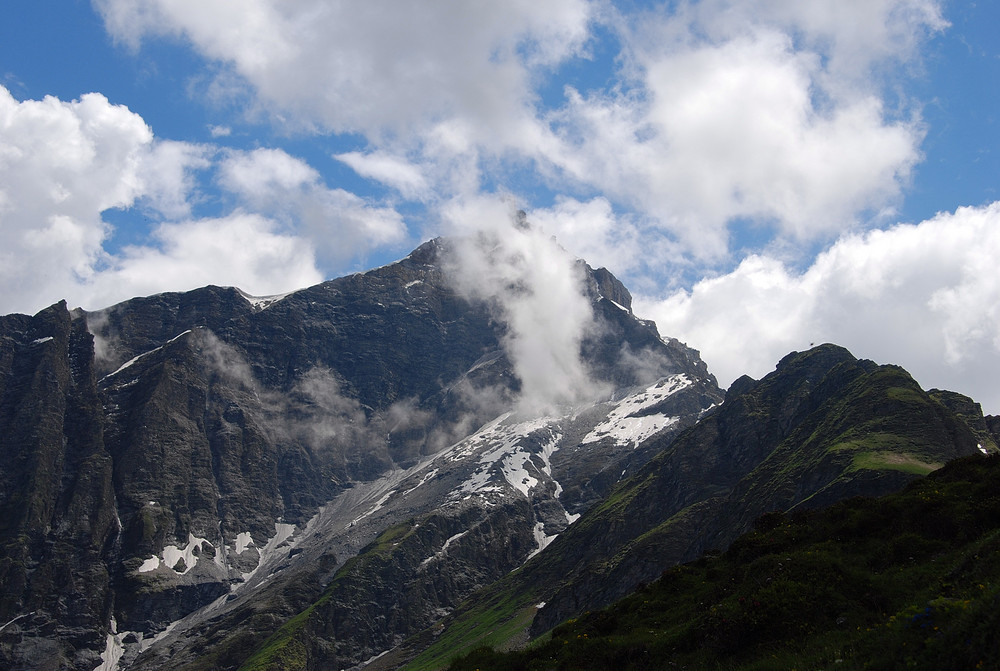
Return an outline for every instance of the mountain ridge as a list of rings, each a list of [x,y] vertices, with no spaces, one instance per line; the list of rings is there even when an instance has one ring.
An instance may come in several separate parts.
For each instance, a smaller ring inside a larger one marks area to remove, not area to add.
[[[194,661],[205,652],[192,632],[215,637],[247,603],[257,619],[236,646],[245,649],[256,625],[264,633],[314,600],[336,571],[383,531],[421,511],[438,509],[435,497],[468,488],[451,515],[482,515],[520,540],[499,571],[513,569],[572,520],[614,483],[602,474],[609,463],[637,463],[652,456],[612,432],[589,443],[596,458],[578,463],[558,455],[562,431],[585,437],[618,407],[612,399],[532,429],[514,416],[444,457],[442,451],[508,411],[519,392],[518,374],[507,354],[508,324],[492,302],[458,292],[443,262],[451,242],[436,240],[424,244],[400,262],[284,295],[267,303],[249,299],[237,289],[216,287],[138,298],[95,312],[68,309],[63,301],[33,317],[16,315],[0,318],[7,444],[8,475],[22,484],[0,498],[0,505],[23,513],[21,527],[7,529],[0,564],[6,603],[0,614],[0,658],[12,668],[30,668],[29,659],[48,659],[52,668],[92,669],[113,656],[120,667],[159,666],[161,657]],[[644,418],[614,420],[653,431],[677,431],[722,397],[698,355],[631,315],[627,290],[611,275],[576,261],[571,269],[599,327],[581,334],[579,356],[605,388],[641,390],[664,375],[690,375],[672,404],[685,418],[668,417],[652,406]],[[425,550],[446,564],[467,550],[447,537],[431,536]],[[472,577],[445,602],[423,593],[428,609],[446,607],[488,578]],[[87,534],[81,538],[53,511],[69,509]],[[512,515],[489,517],[492,501],[510,500]],[[349,656],[360,661],[371,655],[362,642]],[[57,595],[56,567],[71,582]],[[65,598],[87,591],[87,607]],[[75,551],[85,541],[90,554]]]
[[[844,348],[824,344],[804,353],[792,353],[782,359],[772,373],[758,381],[745,378],[732,385],[723,404],[666,445],[642,469],[620,485],[549,546],[542,555],[459,609],[437,630],[404,645],[399,657],[404,660],[420,652],[411,668],[437,668],[456,652],[486,642],[503,647],[508,640],[489,633],[509,627],[504,636],[539,636],[561,622],[610,603],[657,577],[670,566],[692,560],[708,550],[721,550],[765,512],[821,505],[857,494],[877,495],[893,491],[937,466],[920,461],[915,472],[912,460],[867,459],[869,454],[936,454],[942,463],[957,456],[981,454],[977,434],[924,391],[901,368],[857,360]],[[871,422],[883,432],[870,435],[852,450],[841,447],[845,427],[867,431]],[[488,611],[489,605],[507,603],[500,611]],[[488,624],[498,619],[500,623],[520,620],[520,625]],[[883,437],[892,437],[895,442],[883,446]]]

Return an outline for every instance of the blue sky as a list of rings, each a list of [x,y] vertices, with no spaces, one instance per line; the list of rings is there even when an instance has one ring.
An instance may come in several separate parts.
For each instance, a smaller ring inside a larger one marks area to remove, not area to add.
[[[0,36],[0,312],[33,312],[60,299],[93,310],[130,297],[215,283],[268,295],[393,261],[430,236],[468,232],[516,207],[571,253],[611,269],[633,290],[639,315],[657,320],[660,330],[697,348],[724,385],[742,373],[761,376],[786,352],[829,340],[843,344],[859,356],[902,364],[923,384],[960,390],[1000,413],[1000,272],[997,109],[1000,102],[1000,12],[995,3],[924,0],[704,0],[697,2],[570,0],[451,3],[178,0],[8,1]]]

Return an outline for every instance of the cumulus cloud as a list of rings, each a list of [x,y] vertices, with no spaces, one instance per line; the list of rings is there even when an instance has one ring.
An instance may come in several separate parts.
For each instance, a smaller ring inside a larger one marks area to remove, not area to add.
[[[420,199],[429,196],[429,185],[421,171],[420,167],[400,157],[394,156],[382,151],[368,153],[356,152],[347,152],[338,154],[334,157],[349,166],[358,174],[383,183],[398,190],[404,197],[411,199]]]
[[[70,103],[53,98],[19,101],[0,86],[0,277],[5,287],[0,312],[33,312],[62,298],[89,308],[98,308],[136,295],[193,288],[209,283],[238,286],[257,294],[280,293],[325,279],[319,267],[338,271],[376,247],[401,243],[408,233],[401,217],[393,208],[375,205],[348,191],[326,187],[315,168],[281,150],[225,151],[212,146],[157,139],[140,116],[98,94],[88,94]],[[155,228],[140,233],[135,244],[109,252],[115,231],[104,215],[112,208],[142,213]],[[193,217],[193,203],[206,201],[212,176],[223,192],[222,212],[215,216]]]
[[[680,291],[661,300],[637,299],[637,311],[654,318],[662,332],[679,338],[698,348],[724,386],[743,373],[761,377],[788,351],[807,349],[811,343],[834,342],[849,348],[858,356],[906,367],[924,387],[942,387],[968,394],[982,403],[987,411],[1000,412],[1000,397],[994,373],[1000,366],[1000,280],[995,271],[995,260],[1000,252],[1000,202],[986,206],[961,208],[915,225],[909,224],[843,237],[801,274],[768,256],[750,256],[729,274],[699,282],[691,291]]]
[[[88,94],[68,103],[49,96],[41,100],[18,101],[4,88],[0,86],[0,250],[0,280],[4,285],[3,311],[34,311],[66,295],[67,289],[91,281],[107,258],[102,247],[112,230],[100,215],[105,209],[129,207],[144,195],[166,207],[178,207],[179,192],[185,188],[184,172],[199,161],[197,149],[155,144],[151,130],[138,115],[98,94]]]
[[[690,253],[707,260],[723,257],[730,251],[729,230],[734,220],[752,220],[774,229],[774,234],[801,241],[827,238],[896,203],[920,154],[918,148],[924,132],[915,109],[901,115],[886,110],[877,86],[857,86],[854,73],[841,75],[830,55],[848,53],[837,32],[822,21],[766,22],[767,15],[814,18],[778,3],[763,3],[772,10],[758,15],[727,3],[708,2],[687,6],[696,18],[683,11],[635,28],[626,41],[632,46],[634,85],[623,91],[581,93],[568,88],[568,104],[550,116],[562,142],[558,152],[543,157],[570,178],[604,192],[654,218],[662,230],[677,238]],[[873,44],[856,46],[851,53],[871,66],[876,58]]]
[[[561,245],[572,251],[577,257],[585,259],[594,267],[614,267],[620,272],[636,270],[642,264],[644,232],[638,224],[630,218],[616,214],[611,203],[605,197],[597,197],[584,201],[560,195],[552,207],[530,209],[529,219],[542,230],[556,237]]]
[[[528,223],[499,198],[483,198],[478,200],[451,203],[447,214],[452,225],[467,230],[468,222],[476,221],[477,229],[473,235],[459,238],[453,263],[449,270],[457,288],[470,298],[486,301],[496,309],[497,315],[509,328],[501,343],[521,383],[519,407],[523,413],[539,415],[599,394],[580,355],[580,346],[594,319],[589,299],[584,294],[581,268],[574,258],[543,230]]]
[[[705,0],[627,9],[585,0],[452,3],[402,4],[253,1],[244,3],[96,0],[110,34],[134,47],[154,36],[181,38],[220,67],[220,77],[240,79],[278,123],[328,133],[361,133],[370,146],[335,156],[362,176],[382,182],[405,198],[436,205],[492,189],[520,170],[531,169],[552,188],[584,196],[594,206],[596,194],[642,222],[644,248],[715,262],[730,255],[732,223],[750,221],[768,233],[800,246],[833,239],[846,228],[862,229],[873,217],[890,215],[919,157],[924,130],[917,109],[905,101],[887,109],[882,73],[914,62],[923,38],[947,26],[934,0],[879,0],[832,3],[825,0]],[[590,89],[566,87],[563,96],[542,101],[541,90],[562,66],[587,59],[598,28],[615,34],[620,51],[613,83]],[[624,236],[618,236],[599,252],[620,257]]]
[[[237,213],[221,218],[209,218],[162,224],[153,232],[153,244],[126,247],[110,266],[80,288],[87,299],[86,308],[98,308],[135,296],[147,295],[166,290],[183,291],[211,284],[239,287],[254,295],[270,295],[317,283],[324,279],[316,267],[314,251],[306,239],[276,231],[274,221],[258,215]]]
[[[483,0],[458,4],[442,1],[417,4],[384,2],[336,3],[314,0],[291,3],[269,0],[229,3],[162,0],[94,0],[110,34],[136,48],[146,37],[161,35],[182,37],[208,58],[222,62],[245,80],[269,109],[297,120],[300,125],[315,125],[338,132],[359,131],[375,136],[387,129],[397,131],[412,130],[414,121],[430,118],[474,117],[482,127],[514,129],[529,91],[532,70],[549,67],[576,53],[586,38],[592,8],[583,0],[555,0],[543,3],[521,0],[499,3]]]
[[[94,93],[68,103],[54,98],[18,101],[0,87],[0,238],[3,242],[0,275],[4,285],[3,311],[33,312],[63,297],[92,309],[141,294],[192,288],[208,283],[243,284],[249,291],[274,292],[320,280],[311,244],[276,230],[275,223],[258,215],[238,213],[223,218],[190,220],[194,172],[210,167],[212,149],[183,142],[157,141],[140,116]],[[114,230],[102,216],[110,208],[146,207],[153,216],[181,220],[159,224],[147,246],[129,246],[116,256],[104,249]]]
[[[231,151],[221,163],[219,180],[223,187],[240,198],[241,203],[282,222],[314,245],[324,267],[341,268],[348,260],[375,247],[402,241],[406,235],[406,224],[393,208],[373,206],[360,197],[341,189],[331,189],[324,185],[317,171],[303,161],[279,149],[258,149],[250,152]]]

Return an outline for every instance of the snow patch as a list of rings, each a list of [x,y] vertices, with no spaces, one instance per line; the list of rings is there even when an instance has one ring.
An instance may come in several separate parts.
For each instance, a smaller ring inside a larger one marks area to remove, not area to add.
[[[496,419],[459,444],[450,458],[454,461],[470,456],[483,447],[497,445],[479,458],[480,466],[456,493],[480,493],[499,490],[493,485],[489,485],[495,465],[499,465],[499,469],[506,481],[515,489],[527,497],[531,489],[538,485],[538,480],[529,473],[526,466],[533,454],[525,449],[521,442],[535,432],[547,428],[550,432],[550,440],[542,449],[542,459],[546,464],[560,436],[549,426],[556,420],[548,416],[508,425],[503,422],[510,417],[509,413]]]
[[[148,639],[144,637],[142,638],[140,646],[140,651],[144,651],[159,641],[160,641],[167,637],[176,626],[180,623],[183,617],[168,624],[166,628],[156,635]]]
[[[601,296],[601,300],[606,300],[623,311],[627,313],[632,313],[628,308],[621,304],[605,296]]]
[[[249,532],[240,532],[235,539],[235,554],[239,555],[243,553],[248,547],[252,545],[256,547],[251,535]]]
[[[117,671],[120,660],[124,653],[124,646],[122,642],[122,638],[118,633],[116,619],[112,617],[110,623],[110,631],[107,636],[106,646],[105,650],[101,655],[102,663],[95,668],[94,671]]]
[[[47,337],[39,338],[32,341],[31,345],[41,344],[50,341],[54,340],[54,337],[50,336]]]
[[[197,548],[200,554],[204,550],[203,543],[215,547],[208,539],[196,537],[189,532],[188,542],[183,548],[173,545],[166,545],[159,556],[155,555],[145,560],[137,570],[140,573],[150,572],[158,569],[161,565],[169,569],[174,570],[180,560],[184,560],[184,569],[177,572],[183,576],[197,564],[199,556],[194,553]],[[216,556],[216,563],[220,562],[217,551]]]
[[[981,443],[977,443],[977,447],[984,455],[988,455],[988,451],[987,449],[983,447]]]
[[[449,547],[452,543],[467,534],[469,530],[466,530],[454,535],[446,540],[439,551],[422,561],[420,565],[422,567],[434,560],[442,557],[446,554]]]
[[[405,491],[401,495],[401,497],[404,497],[411,493],[431,479],[435,477],[439,471],[439,469],[435,468],[430,471],[431,472],[426,473],[420,481],[413,487]]]
[[[355,525],[362,520],[380,510],[392,495],[396,493],[397,489],[392,489],[381,497],[376,503],[374,507],[353,520],[348,526],[348,528]]]
[[[550,544],[559,534],[549,536],[545,534],[543,522],[536,522],[533,529],[533,533],[537,546],[537,548],[528,555],[526,561],[532,558]]]
[[[6,627],[20,619],[28,617],[34,614],[37,611],[31,611],[31,612],[24,614],[16,616],[1,626],[0,627],[0,632],[2,632]]]
[[[162,553],[162,559],[165,566],[174,570],[179,561],[183,558],[185,569],[177,572],[183,575],[192,569],[197,564],[199,557],[194,554],[196,547],[201,552],[203,543],[211,544],[207,539],[195,537],[193,534],[189,533],[188,542],[184,548],[179,548],[173,545],[164,546]]]
[[[160,564],[160,558],[154,554],[153,556],[145,560],[142,565],[138,569],[138,573],[143,573],[152,571],[158,568]]]
[[[268,296],[252,296],[239,289],[237,289],[241,296],[253,307],[255,311],[261,311],[268,308],[275,303],[283,299],[294,292],[290,292]]]
[[[156,347],[146,352],[140,354],[123,364],[113,372],[101,378],[101,381],[116,375],[129,367],[135,363],[140,359],[159,350],[163,349],[163,347],[177,340],[187,334],[191,333],[191,329],[188,329],[167,341],[164,345]]]
[[[275,535],[270,538],[263,549],[259,549],[260,553],[256,567],[252,570],[246,573],[241,573],[244,584],[264,566],[276,553],[277,549],[283,545],[295,532],[296,528],[294,524],[275,522]],[[242,585],[233,585],[232,589],[234,591]]]
[[[660,380],[643,391],[628,396],[619,401],[611,411],[605,421],[599,424],[582,440],[581,444],[593,443],[610,437],[616,444],[636,446],[646,439],[660,431],[678,422],[679,418],[657,413],[635,416],[639,413],[661,402],[665,399],[692,384],[691,380],[684,374],[677,374]]]

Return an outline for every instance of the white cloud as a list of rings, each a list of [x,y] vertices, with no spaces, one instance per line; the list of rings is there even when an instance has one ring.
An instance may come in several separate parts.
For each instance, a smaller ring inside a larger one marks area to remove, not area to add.
[[[793,245],[831,239],[845,229],[872,226],[871,217],[892,212],[917,160],[924,129],[912,105],[885,109],[883,72],[914,62],[924,37],[946,25],[934,0],[705,0],[620,10],[610,4],[580,0],[448,3],[332,3],[317,1],[252,0],[238,5],[210,0],[97,0],[110,34],[136,47],[154,35],[180,37],[222,68],[213,70],[231,86],[233,76],[241,78],[278,125],[338,133],[362,133],[370,146],[335,156],[361,175],[395,188],[403,198],[433,205],[502,186],[510,175],[531,169],[553,189],[603,197],[634,213],[654,245],[716,262],[731,253],[731,223],[749,220]],[[564,101],[542,100],[540,90],[563,63],[587,59],[599,24],[615,33],[621,49],[615,83],[594,90],[566,88]]]
[[[313,249],[305,239],[275,231],[275,221],[257,215],[236,213],[223,218],[194,220],[178,223],[160,225],[153,234],[156,245],[128,247],[115,261],[114,266],[96,276],[84,289],[88,302],[84,307],[96,309],[139,295],[147,295],[166,290],[181,291],[208,285],[236,286],[253,295],[271,295],[320,282],[323,278],[316,267]]]
[[[551,0],[540,4],[531,0],[403,3],[379,1],[359,3],[331,3],[324,0],[303,0],[293,3],[270,0],[250,0],[242,3],[181,0],[94,0],[111,35],[135,47],[146,37],[157,35],[181,36],[207,57],[226,64],[247,81],[269,108],[282,115],[293,115],[299,124],[313,124],[335,131],[361,131],[375,137],[387,129],[398,131],[411,130],[429,119],[455,116],[477,118],[479,127],[492,127],[495,134],[519,116],[529,94],[530,73],[537,68],[547,68],[577,52],[586,38],[591,9],[585,0]]]
[[[720,31],[716,39],[701,38],[681,15],[664,18],[651,37],[632,36],[635,87],[622,92],[582,94],[570,89],[568,105],[550,117],[563,143],[559,150],[542,158],[579,183],[602,190],[656,220],[663,231],[679,239],[689,251],[704,259],[723,258],[730,250],[729,232],[733,220],[750,219],[774,228],[774,234],[796,241],[824,239],[858,223],[857,216],[877,213],[896,203],[917,160],[924,130],[915,111],[898,120],[887,113],[875,87],[846,87],[833,70],[829,56],[839,45],[811,51],[790,28],[761,24],[759,17],[743,17],[738,31]],[[701,11],[720,3],[701,3]]]
[[[497,310],[497,317],[507,324],[508,330],[501,343],[521,383],[519,410],[534,417],[601,394],[599,386],[590,380],[589,373],[580,356],[580,344],[594,322],[590,301],[584,294],[581,269],[572,256],[541,228],[518,221],[517,216],[501,198],[484,197],[450,202],[444,214],[451,226],[467,235],[456,238],[457,254],[449,270],[458,290],[471,298],[485,301]],[[476,222],[476,230],[469,236],[469,222]]]
[[[616,269],[620,274],[642,268],[644,252],[642,241],[643,233],[635,222],[626,217],[620,217],[616,215],[611,204],[606,198],[597,197],[585,202],[560,195],[552,207],[528,210],[528,219],[545,233],[555,236],[559,243],[577,257],[585,260],[594,267],[602,266]]]
[[[333,157],[346,164],[360,175],[383,183],[399,191],[401,195],[409,199],[421,199],[429,195],[429,185],[421,171],[420,167],[402,158],[380,151],[365,153],[355,151],[337,154]]]
[[[700,282],[689,292],[680,291],[662,300],[637,299],[637,311],[655,319],[662,332],[680,338],[699,350],[724,386],[743,372],[760,378],[788,351],[806,349],[811,343],[832,342],[848,347],[858,356],[906,367],[923,386],[946,388],[968,394],[994,413],[1000,412],[1000,389],[996,386],[995,373],[1000,367],[1000,281],[994,268],[1000,252],[1000,202],[985,207],[962,208],[916,225],[905,225],[842,238],[801,274],[791,271],[780,262],[763,256],[748,257],[733,273]]]
[[[143,193],[144,177],[153,146],[152,134],[141,118],[122,106],[112,105],[100,94],[89,94],[69,103],[48,96],[42,100],[16,101],[5,88],[0,87],[0,250],[0,282],[4,286],[3,311],[33,311],[65,295],[66,288],[91,277],[103,257],[102,243],[111,231],[99,214],[107,208],[129,206]]]
[[[207,283],[238,285],[250,292],[281,292],[323,279],[316,266],[337,270],[375,247],[400,242],[407,232],[399,214],[390,208],[374,206],[346,190],[326,188],[314,168],[280,150],[219,153],[215,147],[157,139],[140,116],[93,93],[68,103],[54,98],[18,101],[0,87],[0,280],[6,290],[0,300],[0,312],[33,312],[60,299],[91,308],[145,293],[191,288]],[[115,231],[103,216],[108,209],[134,208],[149,215],[149,221],[163,221],[155,231],[131,231],[137,242],[116,255],[106,250]],[[197,181],[213,171],[228,194],[224,214],[199,220],[192,218],[192,203],[203,198]]]
[[[339,270],[350,260],[379,246],[401,242],[405,239],[407,230],[401,216],[391,208],[374,206],[358,196],[341,189],[330,189],[323,184],[317,171],[303,161],[277,149],[259,149],[248,152],[233,151],[228,153],[219,168],[219,181],[224,188],[237,195],[244,205],[283,222],[288,229],[311,241],[315,248],[322,266]]]

